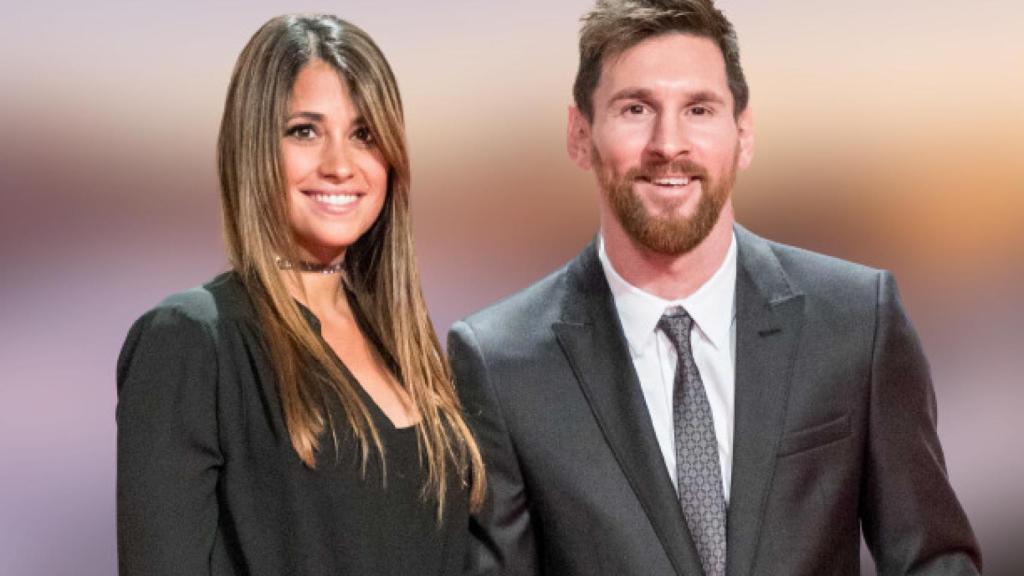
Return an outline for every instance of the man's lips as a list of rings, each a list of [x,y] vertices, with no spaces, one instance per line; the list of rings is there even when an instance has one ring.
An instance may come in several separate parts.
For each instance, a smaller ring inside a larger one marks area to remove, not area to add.
[[[707,173],[702,165],[688,158],[681,158],[668,162],[642,162],[633,173],[635,181],[650,184],[665,189],[684,188],[698,181],[702,182],[706,180]]]
[[[643,182],[662,187],[684,187],[695,181],[702,180],[701,176],[689,175],[667,175],[665,176],[641,176],[636,178],[637,181]]]

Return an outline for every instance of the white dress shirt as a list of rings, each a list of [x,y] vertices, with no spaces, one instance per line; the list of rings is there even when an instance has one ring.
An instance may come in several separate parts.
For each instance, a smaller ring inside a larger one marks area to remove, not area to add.
[[[691,333],[691,347],[710,404],[718,446],[725,500],[729,502],[730,492],[734,425],[735,359],[735,321],[736,239],[733,235],[727,255],[720,267],[707,282],[687,298],[671,301],[660,298],[631,285],[616,272],[608,259],[602,237],[599,241],[599,257],[613,297],[660,448],[673,483],[677,485],[676,457],[673,415],[673,393],[677,355],[671,340],[656,326],[666,309],[680,305],[694,320],[694,328]]]

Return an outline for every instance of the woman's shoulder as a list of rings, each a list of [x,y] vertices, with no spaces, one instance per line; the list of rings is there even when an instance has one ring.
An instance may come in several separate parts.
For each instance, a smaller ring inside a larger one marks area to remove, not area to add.
[[[133,347],[135,343],[147,339],[169,339],[186,348],[204,347],[216,343],[229,334],[236,332],[239,325],[255,321],[255,315],[247,292],[239,276],[234,272],[225,272],[215,277],[205,284],[170,295],[158,304],[141,315],[131,326],[122,353]]]
[[[255,320],[251,304],[244,286],[236,273],[226,271],[203,285],[171,295],[139,317],[130,328],[118,359],[119,380],[123,379],[132,366],[150,363],[160,366],[203,363],[213,365],[220,349],[234,341],[241,334],[257,333],[256,331],[239,326]],[[144,370],[150,374],[154,370]]]
[[[250,299],[243,283],[237,273],[230,271],[218,275],[204,284],[170,295],[145,313],[137,320],[135,324],[147,324],[158,320],[164,324],[191,324],[213,329],[223,326],[226,322],[245,321],[253,319],[255,315]]]
[[[189,447],[204,446],[204,455],[218,451],[218,421],[223,393],[235,380],[225,377],[226,355],[235,340],[231,334],[241,332],[230,328],[227,319],[234,315],[245,293],[239,282],[229,273],[218,276],[202,286],[171,295],[139,317],[130,328],[118,356],[116,372],[118,401],[116,410],[120,438],[129,445],[142,443],[147,451],[158,445],[163,449],[174,443],[174,435],[185,435]]]

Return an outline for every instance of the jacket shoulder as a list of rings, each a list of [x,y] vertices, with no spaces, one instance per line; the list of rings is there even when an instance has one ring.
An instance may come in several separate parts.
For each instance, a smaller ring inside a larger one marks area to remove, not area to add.
[[[235,272],[227,272],[217,276],[205,284],[170,295],[146,314],[151,315],[177,315],[212,328],[225,320],[240,320],[254,317],[253,309],[247,291]]]
[[[538,326],[550,325],[561,317],[561,307],[564,297],[569,264],[567,264],[526,288],[466,317],[462,322],[469,325],[478,336],[485,338],[489,335],[512,334],[521,334],[534,332]]]
[[[130,367],[146,359],[157,359],[161,366],[173,364],[184,359],[207,358],[219,347],[227,335],[236,334],[238,323],[254,319],[247,294],[241,282],[232,271],[220,275],[201,286],[173,294],[140,316],[130,327],[118,359],[119,382],[125,378]]]
[[[810,297],[847,305],[866,299],[873,304],[878,294],[879,284],[883,277],[889,275],[887,271],[801,248],[769,240],[764,241],[775,256],[789,281],[795,290]]]

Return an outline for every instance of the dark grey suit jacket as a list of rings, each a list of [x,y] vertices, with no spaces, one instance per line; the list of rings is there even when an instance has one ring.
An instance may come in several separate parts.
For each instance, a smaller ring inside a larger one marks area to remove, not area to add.
[[[861,530],[873,552],[880,574],[978,574],[980,554],[968,521],[948,482],[936,429],[935,401],[927,365],[916,334],[902,310],[892,275],[765,240],[737,226],[738,245],[734,455],[728,522],[728,576],[858,575]],[[455,381],[484,454],[490,485],[488,501],[472,523],[476,543],[469,561],[471,574],[615,576],[700,575],[702,570],[658,445],[594,243],[565,267],[530,288],[454,325],[448,339]]]

